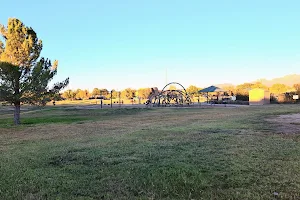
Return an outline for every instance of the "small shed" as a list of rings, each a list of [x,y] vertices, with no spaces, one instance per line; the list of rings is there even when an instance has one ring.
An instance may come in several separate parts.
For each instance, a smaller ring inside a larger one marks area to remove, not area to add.
[[[270,92],[267,90],[265,90],[260,88],[256,88],[249,91],[249,105],[265,105],[270,104]]]

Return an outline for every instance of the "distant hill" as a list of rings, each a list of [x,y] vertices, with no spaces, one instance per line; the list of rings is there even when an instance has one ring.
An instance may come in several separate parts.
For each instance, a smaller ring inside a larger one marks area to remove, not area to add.
[[[287,85],[291,87],[295,84],[298,83],[300,83],[300,74],[291,74],[293,75],[288,75],[283,77],[271,79],[271,80],[264,79],[260,79],[254,82],[260,82],[264,85],[271,87],[274,84],[278,83]]]
[[[275,84],[277,83],[284,84],[288,86],[293,87],[293,85],[299,83],[300,85],[300,74],[290,74],[292,75],[287,75],[282,77],[276,78],[270,80],[266,79],[259,79],[255,81],[254,81],[251,83],[261,82],[262,84],[267,86],[270,87]],[[221,84],[216,84],[214,85],[221,88],[225,88],[230,87],[232,86],[235,87],[236,85],[229,83],[225,83]]]
[[[236,86],[230,83],[224,83],[222,84],[216,84],[215,86],[219,87],[220,88],[234,87]]]

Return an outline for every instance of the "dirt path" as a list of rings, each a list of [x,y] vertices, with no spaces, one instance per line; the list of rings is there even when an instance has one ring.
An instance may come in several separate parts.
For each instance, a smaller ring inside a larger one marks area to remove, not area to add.
[[[271,123],[276,126],[276,130],[278,133],[287,134],[300,134],[300,114],[290,114],[288,115],[281,115],[277,117],[269,119],[266,120]]]

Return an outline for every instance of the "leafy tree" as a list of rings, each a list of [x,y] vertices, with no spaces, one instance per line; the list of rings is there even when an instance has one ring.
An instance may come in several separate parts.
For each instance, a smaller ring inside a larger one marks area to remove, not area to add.
[[[146,99],[150,96],[151,90],[151,88],[140,88],[139,90],[138,88],[137,94],[138,92],[138,97],[143,98],[141,99]]]
[[[50,90],[48,85],[49,83],[57,73],[58,60],[52,64],[49,59],[41,58],[39,59],[42,48],[42,41],[38,39],[37,35],[33,29],[25,26],[20,20],[13,18],[9,18],[7,27],[0,25],[0,33],[4,39],[4,44],[1,40],[0,47],[0,100],[9,102],[14,104],[14,124],[20,124],[20,109],[21,103],[26,103],[44,105],[58,94],[60,90],[64,88],[68,84],[69,80],[68,78],[62,82],[56,83]]]
[[[236,86],[236,99],[239,100],[245,101],[249,101],[249,90],[251,90],[254,84],[250,83],[246,83]]]
[[[226,92],[228,95],[236,95],[236,88],[233,86],[227,86],[223,88]]]
[[[4,50],[4,45],[2,41],[0,39],[0,54],[2,54]]]
[[[76,97],[76,92],[75,92],[71,90],[66,90],[62,95],[63,98],[70,100],[74,100]]]
[[[97,98],[95,97],[100,96],[100,89],[96,88],[94,88],[91,94],[95,99]]]
[[[257,82],[251,86],[252,89],[257,88],[259,88],[267,90],[268,88],[265,84],[264,86],[261,82]]]
[[[76,91],[76,99],[88,99],[89,98],[89,94],[88,90],[84,90],[78,89]]]
[[[249,94],[249,90],[251,90],[254,84],[250,83],[246,83],[239,85],[236,87],[236,91],[237,95],[243,95],[248,96]]]
[[[129,88],[127,88],[121,92],[121,96],[122,98],[131,99],[134,97],[135,97],[136,90]]]
[[[105,96],[109,94],[109,91],[106,89],[100,89],[100,94],[101,96]]]
[[[274,94],[282,94],[286,92],[287,92],[288,88],[288,86],[284,84],[277,83],[277,84],[272,85],[271,89],[270,87],[270,92]]]
[[[81,99],[81,96],[78,94],[83,90],[79,89],[77,89],[73,92],[75,93],[75,98],[76,100]]]
[[[110,93],[112,92],[107,90],[107,94],[105,95],[106,99],[110,99],[112,94]],[[112,97],[112,99],[113,99],[113,98]]]
[[[84,90],[85,96],[84,100],[85,99],[89,99],[90,97],[90,92],[88,90]]]
[[[115,99],[119,97],[119,92],[113,89],[112,92],[112,99]]]
[[[77,89],[77,91],[76,89],[74,93],[76,94],[75,97],[76,100],[82,99],[84,95],[82,94],[84,94],[81,89]]]
[[[299,93],[300,95],[300,83],[296,84],[294,84],[293,87],[298,95]]]
[[[193,96],[198,95],[199,88],[193,85],[190,85],[186,90],[190,97],[195,97]]]

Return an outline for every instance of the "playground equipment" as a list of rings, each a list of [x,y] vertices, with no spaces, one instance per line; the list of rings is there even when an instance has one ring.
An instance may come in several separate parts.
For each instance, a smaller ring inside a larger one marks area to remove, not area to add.
[[[175,82],[171,82],[164,86],[164,87],[160,92],[157,87],[151,88],[151,94],[150,94],[147,102],[146,103],[147,106],[160,107],[180,106],[189,106],[192,102],[185,88],[179,83]],[[173,89],[175,90],[165,89],[170,85],[175,85],[180,86],[180,89]]]

